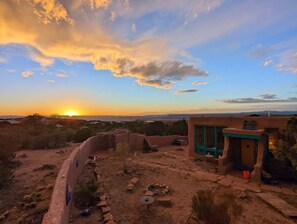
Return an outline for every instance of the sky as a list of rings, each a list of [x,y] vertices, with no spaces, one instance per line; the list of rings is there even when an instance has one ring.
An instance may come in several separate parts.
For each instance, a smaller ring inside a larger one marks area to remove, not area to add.
[[[297,110],[297,0],[129,0],[0,0],[0,115],[26,115],[37,113],[44,115],[60,114],[65,115],[135,115],[181,113],[216,113],[269,110]]]

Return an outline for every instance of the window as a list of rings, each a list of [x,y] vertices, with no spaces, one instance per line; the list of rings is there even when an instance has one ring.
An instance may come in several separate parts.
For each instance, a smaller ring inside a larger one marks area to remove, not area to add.
[[[222,154],[224,147],[224,140],[223,131],[224,127],[208,126],[196,126],[195,129],[195,152],[202,155],[211,154],[216,157],[217,157]]]

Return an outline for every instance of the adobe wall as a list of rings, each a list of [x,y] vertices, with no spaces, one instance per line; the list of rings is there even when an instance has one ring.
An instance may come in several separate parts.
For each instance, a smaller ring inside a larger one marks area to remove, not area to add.
[[[61,224],[68,223],[69,219],[69,214],[71,202],[66,206],[66,191],[67,185],[72,193],[79,176],[82,171],[85,164],[88,159],[89,155],[93,153],[99,147],[100,150],[100,136],[95,136],[90,138],[74,149],[70,155],[69,158],[64,161],[56,179],[55,185],[52,193],[51,200],[48,211],[43,218],[42,224]]]
[[[125,131],[126,132],[108,133],[100,133],[96,136],[90,138],[85,141],[79,146],[74,149],[70,155],[69,158],[64,161],[60,170],[57,176],[50,203],[48,212],[44,215],[43,219],[42,224],[63,224],[69,222],[69,217],[71,202],[66,206],[66,188],[68,187],[73,192],[77,181],[90,155],[98,151],[103,150],[107,150],[110,148],[115,148],[116,144],[121,143],[119,142],[129,143],[130,147],[135,151],[142,151],[143,147],[144,135],[138,134],[131,134]]]
[[[275,128],[282,128],[286,127],[287,123],[290,118],[289,116],[271,117],[208,117],[201,116],[199,117],[192,117],[189,119],[188,126],[188,132],[189,152],[189,156],[196,158],[200,156],[195,153],[195,126],[201,125],[210,126],[219,126],[231,128],[242,129],[244,120],[249,121],[256,121],[256,129]]]
[[[172,145],[172,143],[174,140],[179,138],[179,136],[177,135],[171,135],[169,136],[146,136],[145,138],[149,143],[150,146],[157,145],[157,147],[164,147],[170,145]]]

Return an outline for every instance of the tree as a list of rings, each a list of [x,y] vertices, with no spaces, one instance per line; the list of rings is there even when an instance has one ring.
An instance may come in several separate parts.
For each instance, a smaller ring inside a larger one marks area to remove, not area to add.
[[[145,133],[147,136],[151,136],[158,135],[163,136],[165,133],[165,124],[161,121],[156,121],[154,122],[148,123],[145,127]]]
[[[297,171],[297,119],[294,117],[289,120],[286,128],[280,130],[281,137],[278,141],[276,150],[273,150],[273,153],[276,159],[279,160],[284,161],[288,160]]]

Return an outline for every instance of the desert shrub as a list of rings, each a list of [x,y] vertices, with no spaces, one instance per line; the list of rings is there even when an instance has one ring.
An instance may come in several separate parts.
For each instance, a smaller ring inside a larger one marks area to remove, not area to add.
[[[129,144],[125,143],[121,143],[123,142],[116,144],[116,148],[114,152],[113,153],[114,157],[118,159],[122,160],[126,159],[129,155]]]
[[[170,135],[176,135],[187,136],[188,134],[188,127],[187,123],[185,119],[177,121],[176,121],[172,123],[172,124],[168,126],[167,134]]]
[[[7,168],[2,165],[0,165],[0,189],[5,186],[8,182],[10,178],[11,174],[11,171]]]
[[[0,133],[0,165],[9,163],[9,162],[11,158],[14,154],[18,147],[18,140],[15,135],[14,135],[10,133]]]
[[[56,168],[56,165],[52,164],[45,164],[41,166],[42,167],[36,168],[32,171],[50,170],[52,170]]]
[[[57,148],[65,146],[67,142],[66,135],[66,133],[62,131],[54,131],[56,132],[48,133],[44,133],[40,135],[32,137],[29,137],[22,142],[22,147],[26,148],[37,149],[43,149],[47,148],[49,149],[53,148]]]
[[[210,190],[200,190],[193,196],[192,201],[192,209],[196,214],[198,218],[208,224],[227,224],[231,223],[232,217],[238,217],[242,212],[242,206],[235,202],[236,198],[234,194],[225,194],[223,199],[223,201],[215,203],[214,196]]]
[[[145,134],[148,136],[153,136],[158,135],[163,136],[165,133],[165,126],[164,122],[160,121],[153,121],[155,122],[148,123],[146,124],[145,129]]]
[[[98,200],[99,195],[98,191],[97,191],[99,187],[97,183],[93,180],[91,180],[87,182],[80,183],[74,193],[75,197],[75,203],[76,207],[83,208],[89,207],[95,205]]]
[[[82,142],[86,140],[90,137],[93,136],[92,130],[90,128],[86,127],[83,127],[76,131],[76,132],[73,137],[73,141],[76,143]]]
[[[73,139],[75,132],[76,131],[72,129],[68,129],[64,132],[65,136],[67,142],[71,142]]]

